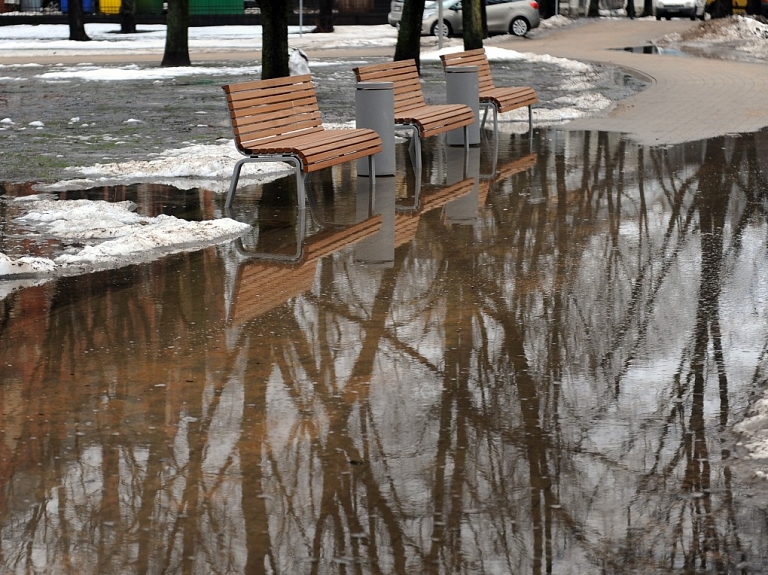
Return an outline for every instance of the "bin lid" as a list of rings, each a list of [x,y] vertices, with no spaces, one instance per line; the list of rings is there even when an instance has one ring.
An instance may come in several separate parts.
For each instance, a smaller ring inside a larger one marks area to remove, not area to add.
[[[445,68],[445,72],[461,73],[476,72],[479,70],[479,67],[474,65],[469,65],[461,66],[450,66]]]
[[[358,82],[356,85],[357,89],[366,90],[394,90],[394,82]]]

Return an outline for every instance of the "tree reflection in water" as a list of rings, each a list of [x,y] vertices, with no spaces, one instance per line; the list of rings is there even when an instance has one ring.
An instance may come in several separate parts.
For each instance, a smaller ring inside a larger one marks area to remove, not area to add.
[[[473,155],[469,178],[445,178],[456,163],[450,151],[432,146],[417,198],[412,174],[392,186],[397,211],[365,220],[354,216],[356,183],[348,165],[321,176],[317,213],[344,222],[324,229],[310,222],[302,261],[290,264],[241,260],[230,245],[171,257],[161,262],[45,284],[12,293],[1,302],[0,339],[3,345],[0,530],[2,572],[273,573],[732,573],[768,570],[764,511],[748,505],[749,488],[734,475],[727,432],[762,381],[767,335],[762,283],[766,273],[764,134],[729,137],[672,148],[638,148],[617,136],[601,133],[542,132],[529,156],[526,139],[503,141],[496,164],[486,148]],[[270,185],[242,193],[252,203],[238,209],[238,218],[255,209],[268,219],[255,237],[257,245],[296,240],[296,210]],[[364,239],[396,246],[387,265],[364,265],[355,259],[354,242]],[[480,198],[462,217],[449,217],[466,198]],[[216,202],[200,201],[205,217],[214,217]]]

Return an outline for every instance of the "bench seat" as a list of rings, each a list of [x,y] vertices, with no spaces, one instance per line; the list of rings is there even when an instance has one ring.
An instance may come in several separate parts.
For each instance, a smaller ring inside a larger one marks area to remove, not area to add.
[[[226,206],[232,203],[243,164],[247,162],[287,162],[295,167],[300,207],[305,205],[305,183],[308,173],[367,156],[369,163],[370,184],[373,188],[375,176],[374,155],[382,150],[381,139],[374,130],[361,128],[328,130],[323,128],[314,85],[310,75],[288,77],[224,85],[223,89],[226,95],[237,150],[246,157],[238,161],[234,169]]]

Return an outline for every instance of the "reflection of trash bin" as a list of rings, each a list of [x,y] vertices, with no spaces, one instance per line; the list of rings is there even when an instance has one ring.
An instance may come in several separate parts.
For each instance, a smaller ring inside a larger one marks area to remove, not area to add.
[[[83,12],[89,14],[93,12],[93,7],[94,3],[93,0],[82,0],[82,4]],[[60,3],[61,10],[64,14],[68,12],[69,0],[61,0]],[[40,4],[40,0],[26,0],[29,1],[36,1]]]
[[[37,12],[42,10],[42,0],[21,0],[20,5],[20,11],[25,12]]]
[[[364,238],[355,244],[355,261],[369,266],[387,268],[393,266],[395,249],[395,228],[396,178],[381,178],[376,181],[375,197],[371,199],[368,180],[360,177],[357,181],[357,218],[361,221],[372,214],[381,215],[382,219],[381,229],[374,235]]]
[[[480,144],[479,119],[479,89],[478,66],[450,66],[445,69],[446,76],[447,104],[465,104],[473,110],[476,121],[468,127],[469,144]],[[447,132],[447,140],[449,145],[464,145],[464,127]]]

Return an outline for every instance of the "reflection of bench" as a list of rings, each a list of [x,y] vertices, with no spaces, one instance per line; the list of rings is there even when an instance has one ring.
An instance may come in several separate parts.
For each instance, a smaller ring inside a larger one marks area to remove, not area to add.
[[[408,60],[363,66],[354,69],[358,82],[394,82],[394,111],[395,125],[415,131],[411,143],[415,158],[414,162],[420,165],[421,159],[420,139],[430,137],[453,129],[464,128],[465,149],[468,144],[468,126],[474,122],[474,113],[470,107],[462,104],[426,104],[415,60]]]
[[[433,190],[422,197],[415,198],[414,205],[409,207],[397,206],[395,220],[395,247],[398,247],[412,240],[415,236],[421,216],[431,211],[444,206],[450,202],[471,193],[475,184],[475,178],[468,178],[451,185]]]
[[[235,325],[239,325],[258,317],[285,303],[289,299],[312,289],[318,260],[343,248],[375,234],[381,229],[382,217],[378,215],[342,229],[332,229],[322,230],[306,239],[301,263],[294,265],[277,264],[253,259],[243,261],[238,268],[229,321]]]
[[[481,124],[481,128],[484,126],[489,107],[493,109],[494,127],[494,132],[498,134],[498,113],[503,113],[528,106],[529,130],[532,131],[532,105],[538,102],[537,93],[530,87],[496,87],[491,74],[490,66],[483,48],[461,52],[440,55],[444,68],[455,66],[478,66],[479,94],[480,104],[485,110]]]
[[[304,180],[308,173],[338,164],[368,156],[372,186],[375,175],[373,155],[383,150],[381,140],[375,131],[368,129],[327,130],[323,128],[314,87],[310,75],[303,75],[269,80],[247,82],[222,86],[226,94],[237,150],[247,158],[241,159],[235,166],[225,206],[231,206],[242,166],[247,162],[279,161],[293,164],[296,174],[299,205],[304,207],[305,195]]]
[[[492,185],[497,182],[504,180],[514,175],[525,171],[535,166],[537,159],[537,153],[532,153],[505,164],[496,170],[489,177],[481,179],[480,192],[480,205],[484,205],[488,194]]]

